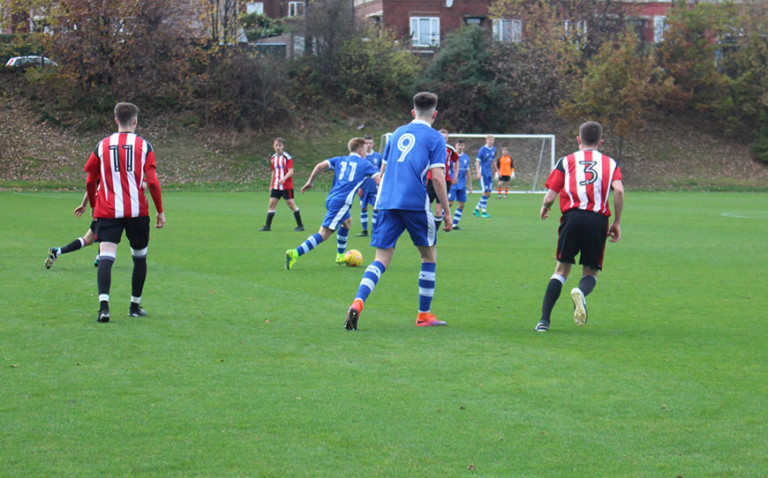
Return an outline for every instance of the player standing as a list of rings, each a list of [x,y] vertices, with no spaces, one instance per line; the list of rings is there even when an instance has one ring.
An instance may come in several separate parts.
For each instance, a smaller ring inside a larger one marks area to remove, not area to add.
[[[534,330],[545,333],[549,330],[551,313],[574,263],[576,254],[580,254],[579,262],[582,266],[582,275],[578,287],[571,290],[571,297],[574,303],[574,319],[577,325],[584,326],[588,317],[585,297],[596,287],[598,271],[601,271],[607,235],[613,243],[620,239],[620,220],[624,203],[624,191],[621,174],[616,161],[596,150],[602,142],[602,126],[596,122],[587,122],[581,125],[577,140],[579,147],[578,151],[560,159],[546,182],[547,190],[540,213],[541,219],[547,219],[552,206],[559,193],[562,216],[557,247],[557,260],[555,272],[549,282],[543,301],[541,318]],[[608,222],[611,212],[608,203],[611,188],[614,192],[614,218],[609,228]]]
[[[363,183],[358,192],[361,210],[360,215],[362,230],[356,237],[364,237],[368,236],[368,226],[369,220],[368,205],[374,206],[378,189],[377,183],[370,178],[366,178]],[[365,159],[371,162],[378,170],[381,168],[382,160],[381,154],[373,150],[374,143],[372,135],[364,135],[365,145]],[[372,208],[371,221],[371,230],[375,227],[377,219],[377,210]]]
[[[490,134],[486,136],[486,144],[480,147],[477,155],[476,168],[477,178],[480,182],[480,186],[482,195],[473,212],[474,216],[488,218],[492,217],[487,213],[487,205],[493,186],[492,181],[493,175],[496,171],[496,164],[494,160],[496,155],[496,149],[494,146],[494,136]]]
[[[299,209],[294,200],[293,177],[294,172],[293,165],[293,160],[290,154],[284,151],[285,146],[283,139],[278,137],[274,139],[273,144],[274,153],[271,158],[271,168],[270,197],[266,224],[257,231],[271,231],[271,226],[279,199],[283,198],[291,210],[293,211],[297,226],[293,230],[299,232],[304,230]]]
[[[453,201],[458,201],[458,205],[454,212],[453,221],[453,230],[463,230],[459,225],[467,198],[467,191],[472,194],[472,182],[470,172],[470,157],[464,152],[465,146],[464,140],[459,139],[456,143],[456,150],[458,157],[458,161],[451,166],[453,166],[452,177],[456,179],[456,183],[452,185],[449,194],[449,205],[453,208]]]
[[[498,199],[501,199],[502,186],[504,189],[504,198],[506,199],[508,196],[509,183],[511,179],[515,177],[515,171],[512,157],[509,154],[508,148],[502,148],[502,153],[500,157],[497,161],[497,168],[499,173],[498,184]]]
[[[286,250],[286,269],[291,270],[298,258],[312,250],[332,235],[335,230],[337,234],[337,249],[336,264],[344,263],[344,256],[351,222],[350,209],[356,192],[364,181],[369,178],[378,183],[380,176],[379,169],[373,163],[362,156],[366,150],[366,141],[362,138],[353,138],[348,142],[349,155],[329,159],[319,162],[314,168],[307,182],[301,189],[302,194],[312,188],[315,179],[323,170],[330,169],[335,172],[333,186],[327,197],[326,202],[327,213],[320,228],[319,232],[311,236],[295,249]]]
[[[385,148],[383,159],[386,169],[380,184],[376,208],[380,211],[377,226],[373,231],[371,245],[376,248],[375,261],[366,268],[355,298],[348,311],[345,321],[345,329],[356,330],[359,318],[366,300],[391,262],[396,242],[402,233],[407,229],[421,256],[421,269],[418,282],[419,294],[419,309],[415,325],[422,327],[446,325],[445,321],[438,321],[430,311],[435,288],[436,270],[436,231],[433,217],[431,213],[425,183],[427,171],[433,169],[433,184],[439,202],[445,212],[444,231],[451,231],[452,224],[445,185],[444,167],[445,159],[445,141],[442,135],[431,127],[437,114],[437,94],[426,92],[420,92],[414,96],[412,114],[415,120],[396,129]]]
[[[156,228],[162,228],[166,222],[163,210],[161,188],[156,172],[155,155],[151,144],[135,133],[139,108],[132,103],[118,103],[114,109],[118,132],[100,140],[83,169],[87,172],[86,189],[97,223],[96,235],[100,245],[100,250],[97,280],[100,305],[97,322],[110,322],[109,296],[111,284],[111,270],[116,257],[117,246],[124,231],[130,244],[133,261],[132,290],[129,313],[132,318],[147,315],[140,304],[147,271],[147,253],[149,238],[149,206],[142,186],[145,180],[156,208]]]

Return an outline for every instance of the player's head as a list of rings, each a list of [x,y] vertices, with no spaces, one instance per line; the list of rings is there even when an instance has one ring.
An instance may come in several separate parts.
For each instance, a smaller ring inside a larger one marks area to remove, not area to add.
[[[136,105],[126,102],[121,102],[116,104],[114,110],[115,120],[118,126],[122,129],[136,127],[139,109]]]
[[[493,146],[495,139],[493,135],[491,134],[490,134],[486,136],[486,145],[490,147],[491,146]]]
[[[438,97],[436,94],[429,92],[418,92],[413,98],[413,116],[418,119],[430,122],[433,122],[437,113],[437,105]]]
[[[372,153],[374,144],[373,137],[372,135],[366,135],[362,138],[365,140],[365,147],[366,153]]]
[[[442,129],[438,131],[443,135],[443,136],[446,142],[447,143],[449,139],[449,135],[447,130],[446,129]]]
[[[455,146],[457,151],[457,153],[462,154],[465,148],[465,141],[462,139],[458,139],[456,142]]]
[[[273,148],[274,150],[278,155],[283,153],[284,149],[284,142],[283,138],[279,137],[275,137],[273,141]]]
[[[356,137],[351,139],[348,143],[348,149],[350,153],[356,153],[362,156],[365,152],[366,146],[366,141],[364,138]]]
[[[504,155],[508,155],[509,151],[507,147],[503,147],[502,150],[502,154]]]
[[[578,143],[585,148],[596,148],[600,145],[602,138],[602,127],[600,123],[592,121],[584,122],[581,126],[580,125]]]

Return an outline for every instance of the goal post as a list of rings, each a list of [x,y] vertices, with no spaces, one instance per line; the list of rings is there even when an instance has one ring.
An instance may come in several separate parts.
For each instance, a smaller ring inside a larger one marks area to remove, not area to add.
[[[497,134],[491,133],[494,137],[494,145],[497,151],[496,160],[500,157],[504,147],[508,148],[509,154],[512,158],[515,171],[515,178],[509,181],[509,193],[542,193],[546,192],[544,185],[549,174],[556,164],[555,135],[551,134]],[[484,145],[487,134],[457,134],[449,134],[449,143],[455,145],[456,140],[461,139],[465,141],[465,152],[470,158],[470,176],[473,182],[474,193],[479,193],[479,186],[475,171],[477,153],[480,147]],[[381,136],[379,149],[382,153],[392,133],[386,133]],[[497,182],[494,177],[493,187],[496,192]]]

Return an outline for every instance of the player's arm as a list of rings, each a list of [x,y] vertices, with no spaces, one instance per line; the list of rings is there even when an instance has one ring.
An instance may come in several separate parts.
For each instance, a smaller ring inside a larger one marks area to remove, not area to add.
[[[466,182],[469,193],[473,192],[472,180],[469,167],[468,169],[467,167],[466,174]]]
[[[383,174],[381,173],[377,173],[370,177],[378,186],[380,184]]]
[[[612,183],[613,193],[614,215],[613,221],[609,228],[608,234],[611,242],[615,242],[619,241],[621,234],[620,225],[620,221],[623,209],[625,192],[624,191],[622,180],[614,180]]]
[[[166,223],[166,220],[163,208],[161,186],[157,176],[155,167],[154,154],[150,152],[147,158],[147,165],[145,169],[145,180],[156,209],[156,228],[163,228]]]
[[[88,204],[88,195],[87,190],[84,194],[84,195],[80,204],[74,209],[73,213],[74,217],[79,218],[83,215]]]
[[[92,209],[94,209],[96,204],[96,195],[98,188],[101,170],[100,169],[99,158],[94,151],[90,156],[83,170],[88,173],[86,180],[86,194],[88,197],[88,201]]]
[[[557,197],[558,192],[551,189],[548,189],[545,195],[541,209],[540,214],[541,219],[544,220],[549,217],[549,212],[554,202]]]
[[[450,210],[446,186],[445,179],[445,172],[443,167],[432,168],[432,183],[439,202],[443,209],[444,213],[444,225],[443,229],[447,232],[452,230],[452,218]]]
[[[326,159],[316,164],[312,172],[305,185],[301,189],[302,195],[306,191],[312,188],[315,178],[325,170],[329,168],[330,164]]]
[[[279,183],[280,185],[284,184],[287,180],[293,176],[294,171],[293,167],[289,167],[287,170],[287,172],[284,177],[280,179]]]
[[[479,181],[481,178],[481,160],[479,156],[476,159],[476,164],[475,162],[476,168],[476,176]]]

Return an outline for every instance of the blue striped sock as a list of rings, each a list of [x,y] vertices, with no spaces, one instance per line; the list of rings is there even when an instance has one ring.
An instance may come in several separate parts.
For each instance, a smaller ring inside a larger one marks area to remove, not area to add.
[[[459,223],[463,214],[463,209],[456,209],[453,219],[453,227],[457,226]]]
[[[303,255],[307,253],[316,247],[323,242],[323,237],[318,233],[316,233],[306,239],[297,249],[299,256]]]
[[[482,212],[487,212],[488,197],[486,196],[482,196],[478,205],[478,208],[482,210]]]
[[[348,241],[349,229],[341,226],[337,230],[337,252],[342,254],[346,251],[347,241]]]
[[[360,298],[364,303],[377,284],[381,276],[387,268],[379,261],[375,261],[367,267],[364,274],[357,292],[356,298]]]
[[[375,228],[377,222],[378,212],[377,210],[374,210],[372,214],[371,229],[372,231],[374,227]]]
[[[360,217],[361,224],[362,228],[362,230],[366,231],[368,230],[368,226],[369,218],[367,209],[363,210],[361,210]]]
[[[436,274],[436,263],[422,263],[418,282],[419,286],[419,313],[425,313],[430,311],[435,288]]]

